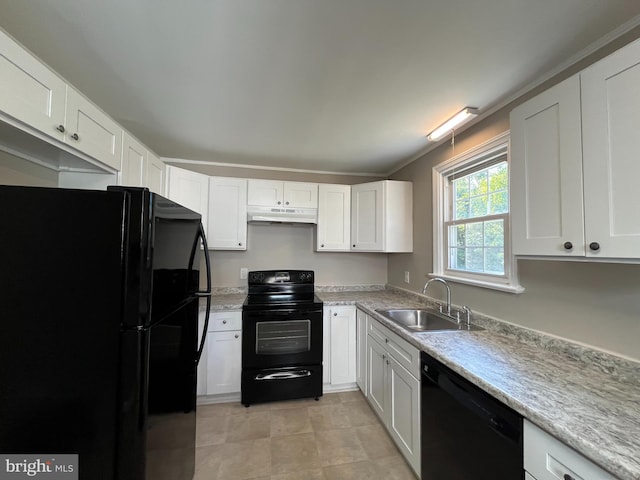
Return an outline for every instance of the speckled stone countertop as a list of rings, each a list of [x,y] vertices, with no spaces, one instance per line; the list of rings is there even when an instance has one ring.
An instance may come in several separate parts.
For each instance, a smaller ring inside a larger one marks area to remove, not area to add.
[[[640,480],[640,364],[609,355],[476,314],[472,321],[484,327],[485,331],[457,331],[412,333],[379,315],[375,310],[396,307],[414,308],[434,303],[425,297],[398,289],[375,286],[349,290],[339,287],[322,287],[316,292],[326,306],[341,305],[355,305],[421,350],[431,355],[517,411],[526,418],[622,480]],[[212,297],[212,310],[241,310],[247,292],[240,289],[217,289]]]
[[[640,480],[640,364],[615,357],[540,335],[525,329],[477,315],[473,321],[485,327],[485,331],[455,331],[412,333],[379,315],[375,310],[384,308],[425,306],[426,298],[396,289],[378,291],[318,292],[325,305],[355,305],[421,350],[431,355],[517,411],[526,418],[622,480]]]

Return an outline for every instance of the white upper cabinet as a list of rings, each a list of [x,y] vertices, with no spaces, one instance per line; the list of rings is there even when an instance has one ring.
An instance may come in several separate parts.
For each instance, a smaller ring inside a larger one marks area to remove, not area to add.
[[[637,182],[640,177],[640,41],[635,41],[583,71],[581,75],[583,128],[583,149],[585,200],[585,225],[587,256],[597,257],[640,258],[640,217],[638,210],[640,203],[640,189]]]
[[[411,252],[413,248],[413,235],[412,220],[413,216],[412,201],[412,182],[385,180],[351,186],[351,250],[356,251],[404,252]]]
[[[640,149],[640,136],[637,132],[640,122],[640,41],[636,41],[514,109],[511,115],[512,154],[511,183],[513,250],[515,254],[620,259],[636,259],[640,257],[640,217],[636,214],[640,202],[640,191],[636,185],[640,170],[637,154]]]
[[[27,52],[0,29],[0,110],[6,114],[62,142],[64,136],[65,110],[67,90],[66,83],[37,59]]]
[[[69,86],[67,92],[66,116],[65,120],[66,130],[65,142],[75,148],[116,170],[121,170],[121,160],[123,129],[107,115]]]
[[[151,151],[147,151],[146,166],[144,170],[145,174],[145,180],[144,185],[148,187],[153,192],[164,196],[165,175],[166,165],[156,156]]]
[[[209,249],[226,250],[247,250],[247,180],[241,178],[209,177],[209,195],[207,240]]]
[[[262,180],[248,180],[248,204],[255,206],[289,207],[308,208],[318,208],[318,183],[296,182],[289,182]]]
[[[584,256],[583,190],[582,179],[582,143],[580,109],[580,80],[577,74],[517,107],[511,114],[511,216],[514,254],[527,255],[555,255]]]
[[[147,161],[147,151],[145,147],[125,131],[123,140],[122,157],[121,185],[128,186],[133,186],[140,187],[144,185],[145,178],[145,168]]]
[[[316,249],[319,251],[350,251],[351,197],[351,187],[347,185],[318,184],[318,208],[317,239]]]
[[[209,176],[169,165],[166,168],[166,194],[168,198],[202,215],[202,221],[205,232],[207,232]]]

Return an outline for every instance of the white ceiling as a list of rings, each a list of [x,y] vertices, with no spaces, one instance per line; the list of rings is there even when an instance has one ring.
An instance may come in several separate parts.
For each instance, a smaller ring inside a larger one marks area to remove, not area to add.
[[[640,12],[639,0],[95,0],[0,0],[0,25],[161,156],[237,164],[338,172],[383,174],[428,148],[425,134],[464,106],[474,106],[485,112],[622,25],[633,23]]]

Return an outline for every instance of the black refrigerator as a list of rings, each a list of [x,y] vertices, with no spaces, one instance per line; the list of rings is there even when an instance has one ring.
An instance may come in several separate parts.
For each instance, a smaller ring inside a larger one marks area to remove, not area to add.
[[[106,191],[0,186],[0,457],[16,454],[49,457],[66,454],[76,454],[80,480],[184,480],[193,478],[195,452],[196,370],[206,331],[198,332],[198,316],[201,305],[209,312],[211,284],[209,260],[200,215],[143,188],[109,187]],[[203,289],[199,281],[204,258]]]

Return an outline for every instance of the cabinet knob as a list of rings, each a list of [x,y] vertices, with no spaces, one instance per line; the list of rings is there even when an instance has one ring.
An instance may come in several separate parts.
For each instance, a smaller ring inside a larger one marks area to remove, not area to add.
[[[284,203],[287,205],[289,205],[289,201],[288,201]]]
[[[332,314],[335,316],[337,316],[338,315],[336,311],[335,313]]]
[[[390,364],[389,360],[386,360],[386,364],[389,365]]]
[[[389,340],[385,338],[385,343],[388,343]]]
[[[589,248],[593,251],[596,251],[600,249],[600,246],[598,242],[593,242],[589,244]]]
[[[573,248],[573,244],[572,243],[567,241],[567,242],[564,243],[563,246],[565,250],[571,250]]]
[[[354,244],[351,246],[354,248],[357,246]]]
[[[76,133],[75,133],[71,135],[71,138],[74,140],[78,141],[79,139],[79,135]]]
[[[324,248],[325,245],[323,244],[321,244],[321,248]]]
[[[223,320],[222,322],[223,324],[227,324],[227,320]]]
[[[65,131],[65,127],[61,124],[57,126],[56,129],[57,130],[62,133],[66,132]]]
[[[240,335],[236,334],[233,336],[237,339],[240,337],[238,336]]]
[[[382,359],[386,359],[386,355],[384,353],[382,356]]]
[[[239,241],[238,246],[242,246],[242,243],[240,242]]]
[[[278,205],[282,205],[280,204],[283,202],[279,201],[277,203]]]
[[[575,480],[574,477],[569,474],[564,474],[563,477],[564,480]]]

